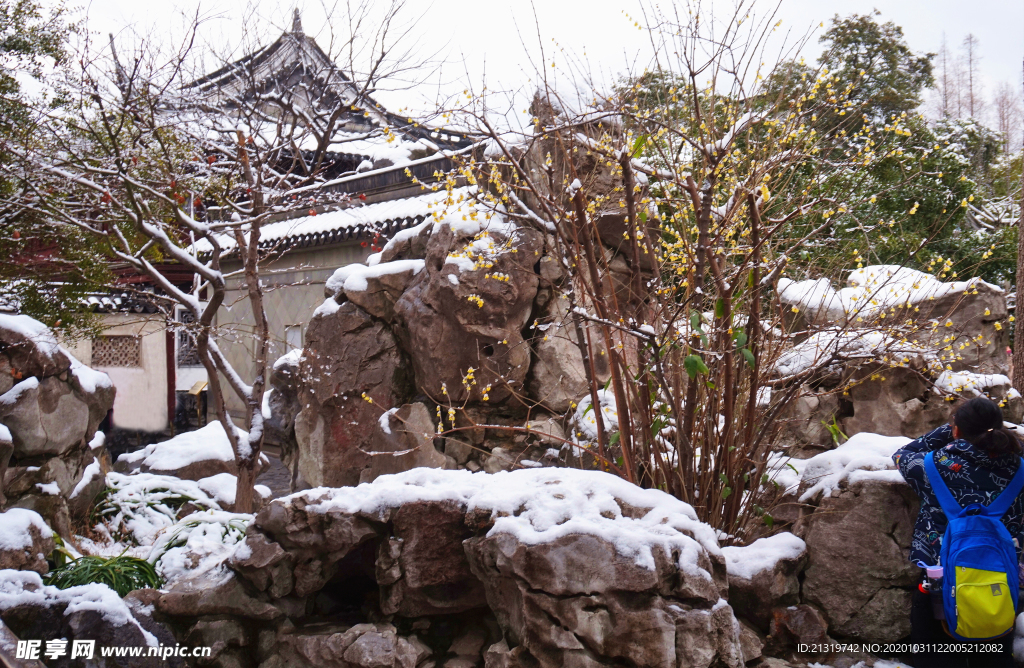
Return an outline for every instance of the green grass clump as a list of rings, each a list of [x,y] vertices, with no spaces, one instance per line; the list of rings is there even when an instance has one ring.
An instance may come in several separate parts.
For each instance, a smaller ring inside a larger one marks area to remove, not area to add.
[[[156,571],[153,565],[146,560],[123,555],[112,557],[82,556],[44,575],[44,583],[62,589],[93,583],[105,584],[122,597],[135,590],[145,588],[159,588],[163,580]]]

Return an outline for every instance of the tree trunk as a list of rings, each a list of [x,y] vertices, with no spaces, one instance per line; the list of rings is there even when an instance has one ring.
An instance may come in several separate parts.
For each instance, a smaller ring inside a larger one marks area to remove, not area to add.
[[[250,459],[239,459],[234,512],[239,513],[252,513],[255,508],[255,495],[254,486],[256,480],[258,457]]]
[[[1018,245],[1016,263],[1016,296],[1015,303],[1018,305],[1024,292],[1024,133],[1022,133],[1022,182],[1020,215],[1018,221]],[[1019,391],[1024,390],[1024,337],[1020,335],[1022,323],[1020,319],[1016,317],[1016,309],[1014,309],[1015,323],[1012,362],[1012,384]],[[1022,65],[1022,74],[1024,74],[1024,65]]]

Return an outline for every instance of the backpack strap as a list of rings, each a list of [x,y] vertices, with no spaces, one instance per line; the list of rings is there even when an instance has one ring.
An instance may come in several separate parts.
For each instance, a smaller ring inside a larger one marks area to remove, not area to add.
[[[995,500],[986,507],[985,515],[995,518],[1001,518],[1006,514],[1013,503],[1024,488],[1024,459],[1022,459],[1019,464],[1016,472],[1007,485]]]
[[[935,458],[938,451],[925,454],[923,461],[926,476],[935,496],[948,520],[958,517],[962,511],[961,507],[954,498],[945,482],[943,481],[935,463]],[[1018,469],[1018,474],[1021,470],[1022,469]]]

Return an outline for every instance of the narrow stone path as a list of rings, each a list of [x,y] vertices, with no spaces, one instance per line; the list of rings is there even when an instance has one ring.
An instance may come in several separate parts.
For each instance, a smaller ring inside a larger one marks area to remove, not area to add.
[[[256,479],[256,484],[264,485],[271,489],[272,494],[271,498],[277,498],[290,494],[290,472],[280,459],[277,452],[268,448],[265,452],[270,460],[270,467]]]

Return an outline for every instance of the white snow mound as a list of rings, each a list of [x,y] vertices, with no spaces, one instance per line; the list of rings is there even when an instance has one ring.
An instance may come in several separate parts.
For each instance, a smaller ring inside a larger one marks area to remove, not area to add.
[[[804,541],[791,533],[785,532],[756,540],[748,546],[732,546],[722,548],[729,576],[749,580],[753,579],[760,572],[771,571],[781,559],[798,559],[807,549]]]
[[[33,546],[33,540],[30,534],[30,528],[34,526],[39,531],[41,536],[46,537],[52,535],[52,530],[40,515],[34,511],[21,508],[11,508],[0,514],[0,550],[19,550],[28,549]]]

